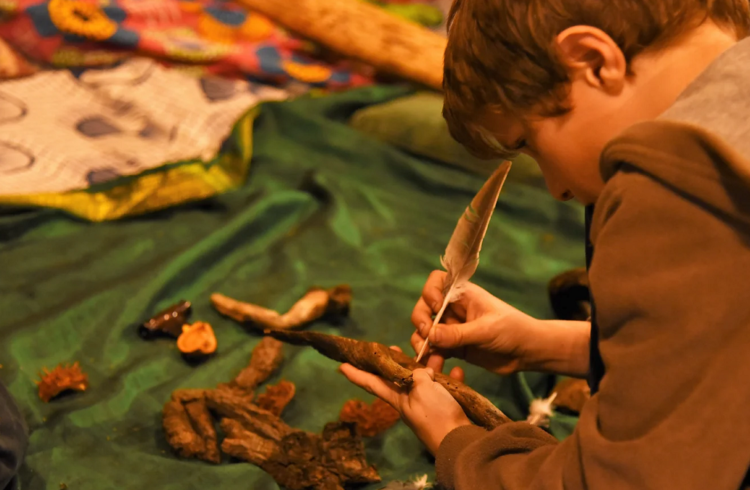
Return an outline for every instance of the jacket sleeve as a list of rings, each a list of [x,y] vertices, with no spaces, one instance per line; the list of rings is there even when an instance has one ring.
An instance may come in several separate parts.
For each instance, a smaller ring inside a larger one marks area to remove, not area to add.
[[[0,382],[0,489],[12,488],[11,484],[15,479],[24,458],[28,443],[28,430],[23,417],[7,389]]]
[[[600,349],[606,369],[600,388],[583,409],[575,432],[559,444],[541,430],[521,422],[504,425],[489,433],[475,427],[456,429],[443,442],[437,456],[438,481],[448,489],[471,490],[482,488],[501,490],[689,490],[694,489],[737,490],[750,463],[750,418],[747,414],[750,386],[746,378],[750,370],[750,294],[750,231],[730,209],[719,209],[681,193],[678,188],[627,165],[610,178],[598,202],[591,233],[594,249],[589,280],[596,307]],[[712,193],[723,186],[707,179],[704,184]],[[703,175],[680,177],[702,179]]]

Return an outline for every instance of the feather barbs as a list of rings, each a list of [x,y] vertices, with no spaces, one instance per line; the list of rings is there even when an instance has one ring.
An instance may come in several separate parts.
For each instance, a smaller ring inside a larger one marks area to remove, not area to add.
[[[504,161],[495,171],[485,183],[464,211],[458,222],[444,254],[441,258],[441,264],[447,272],[444,282],[443,289],[444,300],[436,316],[425,341],[416,359],[419,363],[428,345],[430,337],[435,325],[438,324],[447,306],[459,299],[462,290],[477,270],[482,243],[500,193],[511,167],[511,161]]]

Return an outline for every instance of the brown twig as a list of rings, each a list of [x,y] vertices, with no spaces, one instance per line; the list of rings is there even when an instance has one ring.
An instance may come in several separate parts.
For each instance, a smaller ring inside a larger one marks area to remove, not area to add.
[[[284,314],[280,314],[276,311],[260,306],[235,300],[215,292],[211,297],[212,304],[220,313],[242,323],[248,323],[265,328],[282,329],[293,329],[300,328],[326,315],[347,315],[351,300],[351,288],[347,285],[340,285],[327,290],[315,287],[311,289]]]
[[[236,387],[248,392],[251,392],[268,379],[279,367],[283,359],[283,354],[282,349],[283,345],[280,341],[270,338],[264,338],[255,347],[252,352],[250,361],[247,367],[240,372],[230,384],[232,387]]]
[[[425,367],[404,354],[391,349],[381,344],[359,341],[352,339],[313,332],[296,332],[285,330],[265,329],[265,334],[289,344],[311,346],[323,355],[336,361],[349,363],[358,368],[379,376],[399,386],[406,387],[412,383],[412,370]],[[443,386],[461,406],[468,417],[475,423],[489,430],[511,420],[483,396],[462,383],[441,373],[436,373],[435,380]]]
[[[163,426],[168,443],[173,447],[180,456],[187,458],[198,458],[216,464],[220,463],[221,457],[219,452],[218,441],[213,421],[207,407],[204,390],[178,390],[173,393],[172,398],[163,408]]]
[[[409,387],[413,382],[411,370],[406,369],[394,360],[392,350],[382,344],[358,341],[353,339],[311,332],[296,332],[285,330],[266,329],[263,333],[279,340],[294,345],[311,346],[326,357],[342,363],[349,363],[361,369],[378,375],[400,387]]]

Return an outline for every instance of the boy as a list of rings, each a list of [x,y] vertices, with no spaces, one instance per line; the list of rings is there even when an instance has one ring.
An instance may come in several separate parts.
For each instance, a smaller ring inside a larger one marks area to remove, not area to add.
[[[436,457],[438,483],[449,489],[575,490],[666,489],[736,490],[750,486],[743,482],[750,465],[749,369],[750,311],[747,288],[750,275],[750,53],[748,0],[456,0],[452,8],[445,62],[445,116],[453,136],[480,156],[507,156],[512,150],[527,153],[538,161],[551,193],[558,199],[576,199],[588,207],[593,254],[588,269],[594,306],[592,324],[534,320],[472,285],[433,334],[429,368],[415,371],[415,386],[403,393],[380,379],[343,364],[342,372],[352,381],[392,404]],[[560,444],[540,429],[523,422],[508,423],[489,433],[471,424],[456,403],[432,378],[445,356],[456,356],[500,374],[527,369],[589,377],[593,395],[582,411],[575,432]],[[417,328],[411,343],[418,352],[441,298],[442,273],[432,273],[411,318]]]

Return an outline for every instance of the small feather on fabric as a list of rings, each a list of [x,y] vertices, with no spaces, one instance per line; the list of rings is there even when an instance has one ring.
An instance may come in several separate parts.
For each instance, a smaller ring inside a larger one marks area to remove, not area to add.
[[[447,247],[445,254],[440,260],[447,273],[443,287],[444,301],[431,326],[426,339],[416,359],[418,363],[426,351],[434,327],[438,324],[446,308],[449,304],[458,300],[463,289],[477,269],[479,261],[479,255],[484,237],[504,183],[510,170],[511,161],[504,161],[490,177],[470,203],[459,220]]]
[[[550,397],[542,399],[536,399],[531,402],[530,407],[530,413],[527,419],[527,422],[538,427],[549,427],[550,420],[553,414],[554,408],[554,401],[557,395],[556,391]]]
[[[398,481],[392,482],[385,487],[380,490],[425,490],[431,488],[432,484],[428,482],[428,476],[426,474],[412,481],[406,482],[400,482]]]

